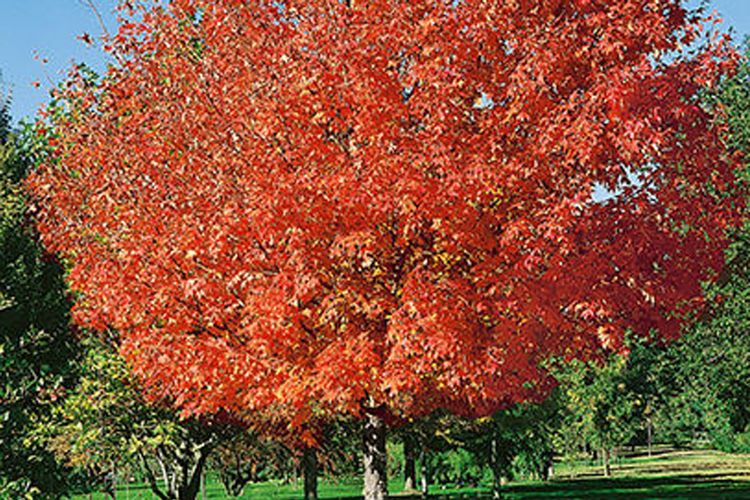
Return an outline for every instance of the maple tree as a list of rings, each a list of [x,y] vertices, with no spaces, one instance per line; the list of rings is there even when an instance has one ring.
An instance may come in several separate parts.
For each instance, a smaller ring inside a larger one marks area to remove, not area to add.
[[[79,296],[73,315],[84,326],[118,331],[122,352],[153,398],[167,398],[189,415],[227,410],[239,414],[272,408],[301,426],[314,415],[349,413],[365,418],[366,497],[381,499],[385,492],[383,436],[386,417],[416,416],[441,408],[468,415],[485,415],[516,402],[543,397],[554,383],[539,363],[548,357],[587,358],[601,348],[620,349],[626,329],[638,336],[676,338],[687,313],[702,306],[701,282],[714,278],[723,261],[726,229],[738,224],[741,201],[732,172],[738,159],[725,153],[719,107],[704,106],[697,97],[735,67],[737,57],[724,38],[702,36],[702,16],[676,0],[592,0],[415,2],[174,0],[161,7],[122,2],[120,31],[106,42],[118,61],[98,85],[73,73],[65,92],[67,112],[48,116],[59,161],[44,164],[28,183],[38,205],[38,225],[47,246],[70,261],[69,283]],[[604,200],[593,195],[605,188],[611,195]]]

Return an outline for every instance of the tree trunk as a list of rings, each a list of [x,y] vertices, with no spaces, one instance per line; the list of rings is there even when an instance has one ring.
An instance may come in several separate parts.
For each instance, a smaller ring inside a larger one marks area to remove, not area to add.
[[[606,477],[610,477],[611,475],[610,458],[610,450],[606,447],[602,449],[602,455],[604,470],[604,476]]]
[[[178,485],[178,500],[195,500],[198,495],[207,457],[206,453],[202,451],[197,453],[195,459],[195,463],[192,470],[192,474],[179,478],[183,481]]]
[[[206,471],[204,470],[201,475],[201,496],[202,500],[206,500]]]
[[[423,497],[427,497],[429,494],[429,468],[427,450],[423,445],[420,455],[420,478],[421,486],[420,490]]]
[[[499,451],[498,447],[499,445],[497,439],[493,438],[490,444],[490,461],[493,477],[493,485],[492,490],[494,499],[502,499],[502,472],[500,469]]]
[[[652,444],[653,438],[652,423],[650,417],[647,422],[647,439],[648,457],[652,457]]]
[[[287,485],[291,484],[295,468],[293,461],[293,457],[289,457],[287,461],[288,463],[286,467],[284,467],[284,473],[283,484]]]
[[[403,439],[404,449],[404,491],[409,492],[415,490],[417,485],[416,476],[416,445],[414,437],[410,433],[406,432]]]
[[[304,449],[303,453],[302,464],[304,475],[304,500],[317,500],[318,498],[317,486],[318,466],[317,453],[314,448],[309,447]]]
[[[386,427],[384,417],[385,411],[384,406],[376,408],[365,408],[363,445],[364,463],[364,500],[386,500],[388,493],[387,488],[386,465],[387,458],[386,451]]]

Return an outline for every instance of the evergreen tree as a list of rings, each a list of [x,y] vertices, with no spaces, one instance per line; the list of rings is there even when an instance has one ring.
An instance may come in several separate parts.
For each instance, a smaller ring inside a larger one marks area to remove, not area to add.
[[[65,291],[61,266],[41,249],[31,225],[27,223],[27,208],[21,184],[32,163],[35,140],[29,128],[16,133],[10,127],[9,98],[0,98],[0,498],[56,497],[67,488],[67,475],[33,431],[50,417],[51,409],[74,379],[75,344],[68,317],[69,305]]]

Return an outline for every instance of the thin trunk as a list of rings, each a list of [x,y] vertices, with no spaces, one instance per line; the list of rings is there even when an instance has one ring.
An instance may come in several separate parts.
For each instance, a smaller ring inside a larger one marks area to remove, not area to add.
[[[602,448],[602,453],[604,472],[604,476],[606,477],[610,477],[611,475],[610,458],[610,451],[609,449],[605,447],[606,448]]]
[[[162,472],[162,475],[164,486],[166,493],[163,498],[167,499],[171,497],[176,497],[174,490],[171,477],[167,465],[167,461],[168,459],[164,451],[157,447],[156,458]]]
[[[304,449],[302,461],[303,462],[304,480],[304,500],[318,500],[318,495],[317,486],[318,466],[317,453],[315,449],[309,447]]]
[[[112,500],[116,500],[117,488],[117,484],[116,467],[114,463],[111,463],[111,482],[110,487],[111,489],[110,496]]]
[[[648,456],[652,458],[652,446],[653,438],[652,423],[650,419],[650,417],[647,422],[647,438]]]
[[[404,491],[410,492],[415,490],[417,485],[416,478],[416,446],[414,436],[407,432],[404,436],[403,442],[404,446]]]
[[[168,500],[168,496],[163,493],[160,489],[156,477],[156,475],[153,469],[144,454],[139,451],[138,455],[141,460],[141,465],[143,473],[144,471],[146,481],[149,487],[155,496],[161,500]]]
[[[426,448],[423,445],[420,455],[420,480],[421,486],[420,490],[423,497],[427,497],[429,494],[429,476],[428,457]]]
[[[284,469],[284,473],[283,484],[288,485],[292,483],[292,479],[295,468],[293,461],[293,457],[287,460],[287,465]]]
[[[502,498],[502,471],[500,470],[499,449],[499,445],[497,439],[493,438],[490,444],[490,461],[493,477],[493,485],[492,490],[494,499],[498,499]]]
[[[202,500],[206,500],[206,471],[204,470],[201,475],[201,496]]]
[[[386,427],[384,417],[385,411],[384,406],[376,408],[367,408],[365,411],[363,444],[364,464],[364,487],[363,494],[365,500],[385,500],[388,494],[386,470]]]

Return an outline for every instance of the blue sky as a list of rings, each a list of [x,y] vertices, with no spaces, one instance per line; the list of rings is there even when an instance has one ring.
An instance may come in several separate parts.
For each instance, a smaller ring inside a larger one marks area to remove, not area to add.
[[[10,87],[13,93],[13,115],[17,118],[33,115],[47,99],[52,83],[60,81],[73,61],[83,61],[100,70],[105,67],[105,59],[98,49],[88,47],[76,37],[85,32],[95,35],[101,34],[101,29],[95,17],[86,7],[83,0],[0,0],[0,66],[4,87]],[[738,41],[750,33],[750,0],[712,0],[711,4],[723,17],[726,24],[735,27]],[[95,0],[110,29],[114,30],[116,25],[113,10],[116,0]],[[34,59],[36,53],[49,61],[46,65]],[[42,83],[38,89],[32,85],[35,81]]]

